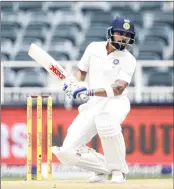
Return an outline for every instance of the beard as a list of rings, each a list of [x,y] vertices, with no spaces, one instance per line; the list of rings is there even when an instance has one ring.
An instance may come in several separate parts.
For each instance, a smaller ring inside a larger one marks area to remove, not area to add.
[[[125,49],[126,47],[126,41],[125,40],[121,40],[123,41],[111,42],[111,43],[115,48],[116,49],[121,51]]]

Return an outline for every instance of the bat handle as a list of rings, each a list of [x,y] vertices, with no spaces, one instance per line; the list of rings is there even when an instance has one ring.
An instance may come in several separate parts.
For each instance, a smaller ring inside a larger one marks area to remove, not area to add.
[[[83,94],[80,94],[80,99],[82,100],[86,100],[87,99],[87,95]]]

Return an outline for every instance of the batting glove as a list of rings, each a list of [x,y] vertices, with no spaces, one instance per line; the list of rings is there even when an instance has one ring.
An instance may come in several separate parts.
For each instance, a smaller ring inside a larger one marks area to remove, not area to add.
[[[71,76],[67,77],[65,81],[63,86],[63,90],[70,99],[72,96],[72,92],[76,87],[77,89],[77,82],[75,77],[74,76]]]
[[[82,87],[76,88],[76,89],[72,91],[72,95],[74,99],[80,98],[80,97],[82,94],[86,96],[94,96],[95,94],[95,90],[94,89],[90,90],[86,87],[84,86]]]

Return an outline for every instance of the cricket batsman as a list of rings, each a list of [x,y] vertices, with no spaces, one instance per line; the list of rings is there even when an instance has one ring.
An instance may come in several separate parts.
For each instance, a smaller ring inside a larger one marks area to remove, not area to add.
[[[112,175],[111,183],[121,183],[125,181],[128,170],[128,166],[125,159],[126,153],[126,149],[121,127],[121,123],[123,122],[130,110],[130,103],[127,94],[127,88],[131,81],[136,65],[136,60],[132,54],[127,49],[133,45],[135,37],[134,24],[130,19],[122,17],[116,17],[112,22],[110,26],[107,30],[107,41],[95,42],[90,43],[86,49],[78,65],[77,78],[78,84],[74,86],[71,79],[66,79],[64,87],[64,90],[68,96],[71,96],[75,99],[80,98],[81,94],[88,96],[89,98],[88,102],[79,106],[79,113],[68,129],[67,135],[61,147],[52,146],[52,152],[62,164],[79,167],[91,171],[95,172],[95,175],[89,179],[89,183],[101,182],[105,182],[108,175]],[[100,137],[104,155],[98,153],[93,149],[87,147],[86,144],[98,133],[99,137]],[[88,73],[88,83],[84,82]]]

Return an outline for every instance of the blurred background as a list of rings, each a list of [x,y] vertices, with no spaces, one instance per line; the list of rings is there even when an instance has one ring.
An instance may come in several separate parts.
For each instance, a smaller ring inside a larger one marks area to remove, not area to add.
[[[130,175],[151,175],[155,176],[165,174],[171,174],[172,157],[173,147],[173,139],[172,135],[173,131],[173,75],[174,71],[173,62],[173,38],[174,22],[173,13],[174,9],[173,2],[1,2],[1,99],[2,111],[1,134],[1,153],[3,165],[1,171],[1,176],[24,176],[26,173],[25,167],[26,155],[26,99],[28,95],[35,94],[50,94],[53,98],[53,143],[60,146],[66,134],[66,130],[77,114],[77,106],[83,102],[68,99],[61,90],[60,83],[36,63],[28,56],[27,52],[31,43],[36,43],[45,50],[65,68],[69,73],[75,73],[76,66],[88,44],[93,41],[106,41],[106,30],[109,26],[113,18],[117,16],[125,16],[135,21],[136,31],[136,40],[131,52],[137,58],[137,68],[135,72],[134,77],[129,87],[129,96],[132,106],[132,110],[123,124],[123,132],[125,137],[127,148],[127,159],[130,166]],[[79,177],[89,175],[83,170],[75,170],[76,175],[67,169],[62,171],[59,164],[57,165],[54,158],[53,162],[59,169],[53,168],[55,178],[60,177],[65,177],[64,172],[69,173],[70,177],[74,176]],[[89,145],[101,153],[102,150],[99,138],[96,136]],[[44,158],[46,158],[45,139],[43,139]],[[35,139],[33,139],[33,150],[35,154]],[[33,156],[34,161],[33,166],[33,172],[35,172],[35,157]],[[46,120],[44,120],[43,127],[46,127]],[[47,100],[43,100],[44,108]],[[33,100],[34,108],[37,103]],[[14,170],[12,166],[17,166]],[[42,135],[45,136],[45,130]]]

